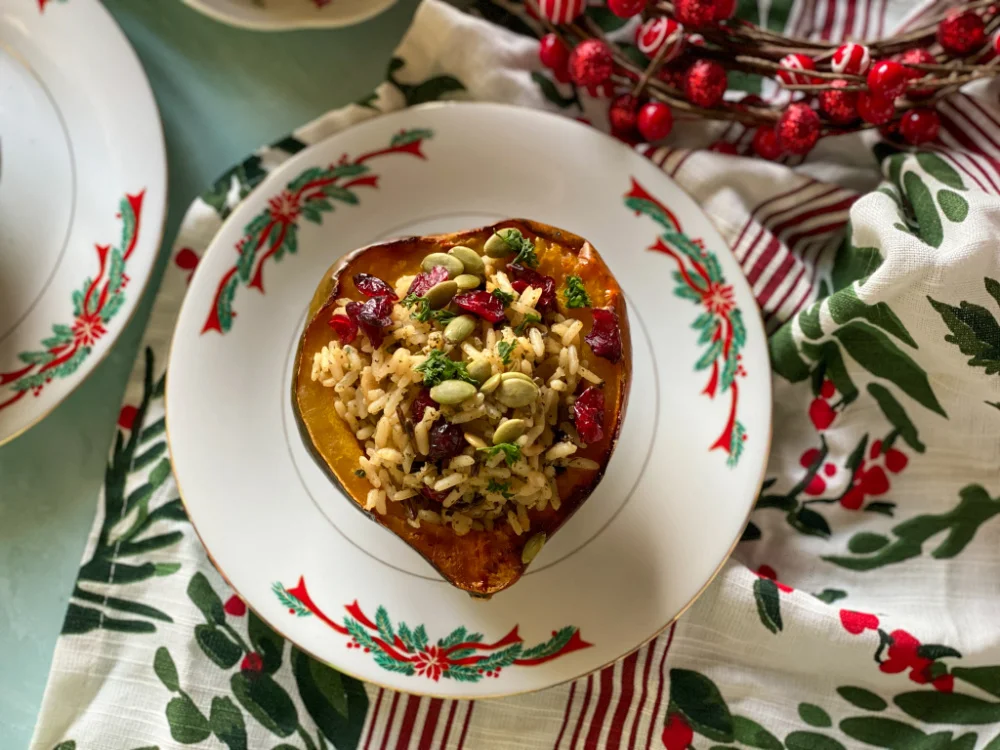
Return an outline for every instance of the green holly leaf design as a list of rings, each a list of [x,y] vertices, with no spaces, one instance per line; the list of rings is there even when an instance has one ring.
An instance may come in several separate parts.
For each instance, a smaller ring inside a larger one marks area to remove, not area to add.
[[[672,668],[670,672],[670,704],[683,714],[689,725],[696,731],[713,740],[720,742],[731,742],[734,738],[734,726],[733,719],[726,704],[714,682],[700,673],[686,669]]]
[[[195,639],[202,651],[213,663],[224,669],[230,669],[238,662],[243,653],[239,645],[234,642],[221,630],[212,625],[203,623],[195,626]]]
[[[943,240],[943,231],[940,218],[932,196],[924,181],[917,173],[910,171],[903,174],[903,187],[913,211],[919,235],[928,245],[938,248]]]
[[[759,527],[751,521],[748,523],[741,536],[740,543],[759,540],[761,537],[761,531]]]
[[[390,142],[390,146],[395,148],[421,140],[430,139],[433,135],[433,131],[426,129],[411,129],[398,134],[393,137]]]
[[[196,744],[211,736],[211,730],[208,719],[201,712],[188,695],[183,694],[170,700],[166,708],[166,716],[170,729],[171,738],[182,744]]]
[[[838,589],[827,588],[813,596],[827,604],[832,604],[847,597],[847,593]]]
[[[899,387],[905,393],[928,409],[947,417],[930,386],[926,372],[911,358],[898,347],[885,333],[866,323],[853,321],[833,332],[835,337],[839,340],[849,354],[862,366],[875,376],[889,380]]]
[[[919,440],[918,432],[902,406],[887,388],[877,383],[870,383],[867,389],[869,393],[876,401],[885,416],[906,443],[917,452],[922,453],[926,450],[926,446]]]
[[[412,86],[406,95],[407,107],[439,100],[457,92],[465,92],[466,88],[462,82],[453,76],[449,75],[440,75],[428,79],[419,84]]]
[[[750,719],[740,716],[732,716],[734,741],[751,748],[757,748],[761,750],[783,750],[783,745],[776,737],[761,725]]]
[[[889,543],[889,539],[882,535],[869,532],[860,532],[853,535],[848,543],[848,548],[851,552],[859,554],[865,554],[877,551]]]
[[[201,612],[209,623],[221,624],[225,622],[225,616],[222,602],[203,573],[197,572],[191,579],[187,588],[188,596]]]
[[[951,671],[954,678],[962,680],[990,694],[1000,698],[1000,666],[987,666],[983,667],[954,667]]]
[[[920,743],[925,739],[926,735],[922,730],[900,721],[883,717],[873,717],[867,716],[847,718],[840,722],[839,727],[845,734],[853,739],[878,747],[907,748],[923,747]],[[879,698],[883,708],[887,705]]]
[[[552,656],[560,651],[569,642],[573,635],[577,632],[577,628],[570,626],[566,626],[557,631],[549,640],[532,647],[523,650],[521,658],[528,660],[542,658]],[[476,640],[481,640],[482,636],[476,633]],[[471,637],[466,640],[472,640]]]
[[[273,630],[251,610],[248,614],[248,634],[252,647],[261,657],[263,665],[263,672],[270,674],[275,673],[281,665],[285,639]]]
[[[922,658],[929,659],[933,661],[943,658],[952,657],[961,658],[962,654],[954,648],[938,644],[921,644],[917,649],[917,655]]]
[[[801,719],[808,725],[819,728],[824,728],[832,726],[832,721],[828,713],[822,707],[812,704],[803,702],[798,705],[798,713]]]
[[[363,684],[357,680],[320,663],[293,647],[290,659],[300,698],[305,708],[324,736],[338,748],[354,748],[359,744],[369,703]]]
[[[209,721],[210,728],[215,736],[230,750],[247,750],[247,735],[243,716],[231,699],[225,696],[217,696],[212,699]]]
[[[840,742],[830,737],[815,732],[803,731],[796,731],[789,734],[785,740],[785,745],[788,750],[847,750]]]
[[[157,649],[154,658],[154,672],[166,688],[171,692],[178,692],[180,688],[179,678],[176,666],[167,648],[162,646]]]
[[[860,393],[848,373],[839,347],[834,341],[827,341],[820,345],[816,345],[806,342],[802,343],[802,352],[811,359],[817,362],[823,376],[831,381],[843,398],[845,405],[854,401]]]
[[[794,339],[791,321],[783,325],[769,338],[768,343],[771,361],[775,372],[790,382],[799,382],[809,377],[810,369],[800,355]]]
[[[970,366],[983,368],[987,374],[1000,374],[1000,325],[992,312],[981,306],[963,300],[958,307],[935,300],[928,295],[928,300],[952,333],[944,337],[946,342],[956,345],[963,354],[971,358],[966,362]],[[987,289],[1000,305],[1000,282],[986,277],[985,282]]]
[[[877,270],[883,261],[880,250],[875,247],[856,247],[852,241],[852,226],[848,223],[845,237],[836,254],[831,272],[831,280],[834,291],[838,291],[846,288],[856,282],[861,282]]]
[[[900,320],[885,302],[878,302],[874,304],[869,304],[859,299],[854,285],[847,287],[829,298],[828,305],[828,311],[835,322],[841,325],[855,319],[863,319],[889,333],[913,348],[918,348],[917,344]]]
[[[887,702],[879,696],[871,691],[864,688],[853,686],[844,686],[837,688],[838,694],[845,700],[858,708],[869,711],[881,711],[888,707]]]
[[[250,715],[271,732],[281,737],[287,737],[296,731],[298,724],[298,715],[294,704],[286,691],[267,673],[252,673],[238,672],[232,675],[230,682],[233,693],[240,704]]]
[[[937,193],[937,200],[943,214],[951,221],[955,223],[960,223],[964,221],[968,214],[969,210],[969,205],[966,199],[954,191],[943,189]]]
[[[824,538],[829,538],[832,532],[827,521],[821,514],[806,507],[802,507],[795,511],[790,512],[787,517],[789,524],[801,533],[808,535]]]
[[[780,600],[779,591],[774,581],[766,578],[758,578],[754,582],[753,588],[758,614],[763,625],[771,632],[776,634],[783,629],[782,619],[780,609]]]
[[[969,695],[958,693],[945,693],[932,690],[903,693],[894,697],[894,703],[906,714],[927,724],[942,724],[975,725],[1000,723],[1000,703],[991,702]]]
[[[942,183],[958,190],[966,190],[964,183],[958,172],[953,168],[940,156],[933,152],[922,151],[915,154],[918,164],[929,174]]]

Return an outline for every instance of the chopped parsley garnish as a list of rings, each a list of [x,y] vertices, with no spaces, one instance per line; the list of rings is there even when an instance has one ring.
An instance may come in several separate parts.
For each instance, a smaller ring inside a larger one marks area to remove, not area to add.
[[[510,487],[509,483],[501,483],[491,479],[486,489],[487,493],[501,494],[505,499],[510,499],[514,495],[510,491]]]
[[[521,458],[521,450],[518,445],[511,443],[499,443],[501,444],[478,449],[482,452],[486,452],[488,459],[493,457],[499,453],[503,452],[506,463],[511,466]]]
[[[499,299],[503,302],[505,306],[510,304],[514,299],[516,295],[509,293],[505,292],[499,289],[495,289],[491,292],[492,296],[493,296]]]
[[[432,310],[425,297],[418,296],[414,294],[408,294],[400,303],[411,310],[411,317],[420,322],[425,322],[429,320],[436,320],[442,325],[446,325],[450,320],[457,316],[457,314],[446,309]]]
[[[591,302],[587,293],[581,277],[573,275],[569,275],[566,280],[566,287],[564,293],[564,297],[568,308],[584,308],[591,307]]]
[[[355,476],[362,478],[366,476],[366,473],[364,469],[359,468],[354,471]]]
[[[512,253],[517,254],[512,262],[521,264],[533,268],[539,264],[536,256],[534,243],[530,240],[524,237],[520,231],[516,229],[508,229],[498,233]]]
[[[523,321],[514,328],[515,334],[519,336],[523,334],[529,324],[534,323],[540,323],[542,320],[541,316],[533,313],[528,313],[525,317]]]
[[[504,365],[509,365],[511,360],[512,353],[517,346],[517,342],[500,341],[497,345],[497,351]]]
[[[446,380],[462,380],[478,386],[478,382],[471,377],[467,370],[467,365],[463,362],[459,362],[452,360],[440,350],[433,350],[422,363],[413,369],[423,374],[423,382],[426,387],[432,387]]]

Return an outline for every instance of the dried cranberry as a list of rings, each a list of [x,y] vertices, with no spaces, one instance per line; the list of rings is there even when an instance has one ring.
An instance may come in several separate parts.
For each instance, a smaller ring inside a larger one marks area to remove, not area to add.
[[[603,426],[605,406],[605,401],[603,391],[596,387],[589,387],[584,392],[575,402],[573,406],[574,423],[581,439],[585,443],[590,444],[600,441],[603,437]]]
[[[374,348],[380,347],[384,339],[383,328],[391,324],[390,314],[393,307],[393,301],[384,296],[370,299],[363,303],[357,313],[358,325],[368,338]],[[350,316],[350,304],[348,304],[348,313]]]
[[[430,500],[437,503],[442,504],[449,494],[447,491],[436,491],[429,487],[423,486],[420,491],[421,495]]]
[[[448,279],[448,272],[443,266],[435,266],[428,272],[419,274],[415,277],[408,290],[407,295],[412,294],[421,297],[435,285]]]
[[[411,419],[416,423],[422,420],[428,408],[436,408],[436,404],[430,396],[430,390],[425,388],[420,391],[412,403],[411,408]]]
[[[346,305],[346,312],[349,318],[356,323],[357,323],[359,319],[358,317],[363,305],[363,303],[352,301]]]
[[[393,300],[397,300],[398,298],[393,289],[384,280],[372,275],[363,273],[359,273],[353,276],[353,281],[358,291],[365,296],[371,298],[383,296],[388,297]]]
[[[430,447],[428,455],[430,459],[436,461],[449,459],[461,454],[466,444],[464,437],[463,429],[458,425],[442,420],[429,430]]]
[[[454,297],[453,301],[460,309],[474,314],[492,323],[499,322],[505,318],[504,311],[505,304],[500,298],[487,291],[481,290],[461,294]]]
[[[531,268],[518,264],[513,263],[507,265],[506,269],[509,275],[515,280],[512,284],[513,288],[520,294],[529,286],[541,289],[542,293],[536,305],[537,309],[542,310],[549,308],[556,300],[556,284],[554,278],[542,274]]]
[[[621,334],[617,317],[613,310],[597,308],[592,311],[593,319],[593,325],[591,331],[584,338],[595,354],[613,363],[617,363],[621,359],[622,353],[622,347]]]
[[[354,341],[358,333],[358,326],[357,322],[346,315],[339,314],[331,317],[328,323],[334,330],[339,338],[341,344],[346,345]]]

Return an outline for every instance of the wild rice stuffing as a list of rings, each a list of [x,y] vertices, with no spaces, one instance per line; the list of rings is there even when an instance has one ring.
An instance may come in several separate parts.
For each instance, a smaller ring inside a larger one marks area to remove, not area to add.
[[[423,273],[400,277],[390,284],[360,273],[353,280],[368,300],[364,304],[341,298],[330,324],[338,336],[314,355],[311,378],[332,390],[336,410],[365,448],[358,467],[371,484],[365,507],[384,515],[390,502],[404,503],[410,525],[448,524],[458,536],[506,523],[519,535],[531,532],[531,511],[560,507],[556,478],[561,466],[596,471],[598,463],[574,455],[585,445],[571,420],[575,401],[593,386],[603,415],[602,382],[583,353],[583,323],[556,312],[554,280],[533,270],[534,244],[515,230],[501,230],[485,243],[485,257],[467,247],[429,255],[422,264]],[[569,291],[579,300],[579,278]]]

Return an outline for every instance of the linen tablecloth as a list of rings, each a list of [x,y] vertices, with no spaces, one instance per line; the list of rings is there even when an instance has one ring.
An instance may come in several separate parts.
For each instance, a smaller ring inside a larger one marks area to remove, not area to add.
[[[720,139],[747,153],[749,135],[738,126],[680,125],[669,147],[639,147],[705,207],[740,261],[766,319],[774,367],[775,419],[773,448],[757,509],[730,563],[692,609],[655,641],[611,667],[562,687],[509,699],[471,703],[415,697],[370,687],[314,663],[308,695],[290,647],[253,617],[212,568],[181,507],[164,440],[163,384],[169,338],[190,275],[226,215],[269,171],[290,155],[355,122],[398,108],[443,97],[507,102],[562,112],[604,128],[607,100],[550,80],[519,18],[480,2],[477,10],[513,30],[426,0],[388,69],[388,80],[369,98],[323,117],[245,160],[205,192],[187,213],[127,391],[95,521],[57,649],[33,745],[38,750],[122,750],[183,747],[280,749],[497,748],[741,748],[831,750],[845,748],[1000,750],[1000,518],[1000,368],[1000,116],[996,87],[979,85],[943,103],[940,141],[916,153],[900,153],[870,135],[826,139],[804,162],[772,163],[703,148]],[[903,0],[742,0],[740,15],[775,28],[823,39],[877,36],[929,13]],[[280,661],[266,697],[234,690],[236,673],[261,670],[260,650],[277,638]],[[751,78],[739,84],[766,97],[777,94]],[[220,634],[230,646],[222,651],[206,641]]]

